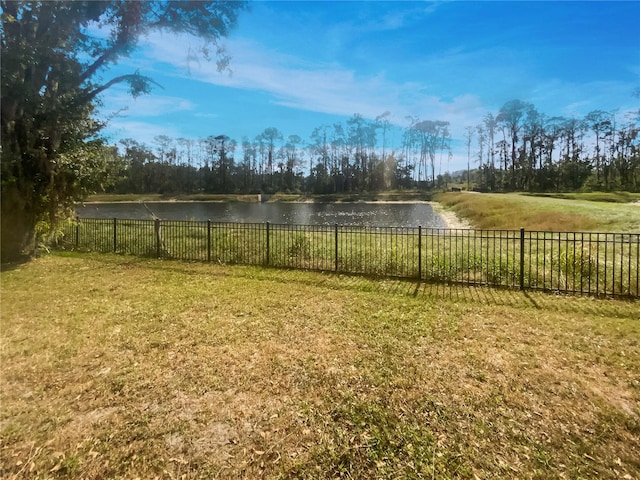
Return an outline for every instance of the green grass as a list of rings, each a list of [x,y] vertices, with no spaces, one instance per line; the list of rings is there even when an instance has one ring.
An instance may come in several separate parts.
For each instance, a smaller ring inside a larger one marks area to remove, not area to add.
[[[114,243],[114,220],[84,219],[78,224],[68,223],[60,246],[69,250],[130,254],[146,257],[200,261],[223,264],[261,265],[379,276],[410,278],[449,283],[456,282],[515,287],[534,289],[570,292],[639,296],[638,275],[638,236],[603,234],[596,235],[525,232],[523,275],[520,279],[520,231],[491,231],[423,229],[420,237],[418,228],[372,228],[316,226],[296,226],[220,223],[169,221],[161,222],[158,243],[153,220],[118,220]]]
[[[579,200],[585,200],[597,202],[620,203],[631,203],[640,201],[640,193],[626,192],[621,191],[619,192],[581,192],[559,193],[543,193],[525,194],[527,195],[553,198]]]
[[[476,228],[498,228],[515,229],[523,227],[529,230],[558,231],[596,231],[636,233],[640,232],[640,206],[629,203],[619,203],[613,199],[626,198],[630,201],[637,197],[633,194],[564,194],[562,199],[548,196],[536,196],[512,193],[508,194],[483,194],[467,192],[450,192],[437,195],[435,199],[442,204],[453,209],[458,215],[466,219]]]
[[[640,327],[637,302],[567,297],[518,291],[440,286],[406,281],[378,280],[285,270],[195,264],[98,254],[54,254],[2,271],[0,462],[3,478],[363,478],[636,478],[640,477]]]

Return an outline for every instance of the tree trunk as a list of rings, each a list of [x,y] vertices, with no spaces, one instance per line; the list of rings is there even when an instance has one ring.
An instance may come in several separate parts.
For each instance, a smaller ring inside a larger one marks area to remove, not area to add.
[[[2,189],[1,208],[1,237],[0,260],[2,263],[18,261],[26,257],[32,256],[35,252],[35,241],[36,219],[26,204],[24,195],[21,195],[18,189],[15,185],[9,185],[5,184]]]

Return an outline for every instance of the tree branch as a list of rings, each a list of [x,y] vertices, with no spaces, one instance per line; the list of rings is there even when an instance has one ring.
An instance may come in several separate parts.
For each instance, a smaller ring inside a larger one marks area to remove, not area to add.
[[[80,75],[80,85],[91,77],[103,66],[111,59],[118,56],[119,52],[133,46],[141,31],[141,27],[144,4],[139,2],[124,2],[119,8],[122,10],[116,11],[115,17],[119,17],[119,21],[114,22],[117,26],[113,44],[89,66],[85,72]]]
[[[89,66],[85,72],[81,74],[78,85],[82,85],[85,81],[92,77],[110,58],[116,56],[119,50],[123,49],[127,45],[124,43],[118,42],[111,47],[102,54],[94,63]]]
[[[126,82],[130,84],[132,90],[132,94],[134,97],[139,95],[148,91],[149,84],[153,84],[163,89],[164,87],[149,77],[136,73],[132,74],[122,75],[114,78],[102,85],[88,92],[82,97],[82,101],[79,103],[84,103],[92,100],[101,93],[113,86],[119,83]]]

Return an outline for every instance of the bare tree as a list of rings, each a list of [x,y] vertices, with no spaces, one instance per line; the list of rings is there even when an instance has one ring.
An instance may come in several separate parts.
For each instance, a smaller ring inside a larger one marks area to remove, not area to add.
[[[471,126],[467,126],[465,129],[465,137],[467,149],[467,157],[468,155],[467,162],[467,190],[470,191],[470,175],[471,153],[471,146],[473,137],[475,130],[475,128]]]

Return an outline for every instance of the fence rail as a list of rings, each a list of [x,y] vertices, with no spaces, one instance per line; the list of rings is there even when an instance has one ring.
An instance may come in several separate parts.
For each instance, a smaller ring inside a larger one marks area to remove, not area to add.
[[[258,265],[418,279],[437,282],[500,286],[593,295],[640,297],[640,233],[550,232],[545,231],[449,229],[415,227],[374,227],[290,225],[263,223],[221,223],[217,222],[105,219],[83,218],[65,227],[60,245],[64,248],[85,251],[111,252],[144,256],[230,264]]]

